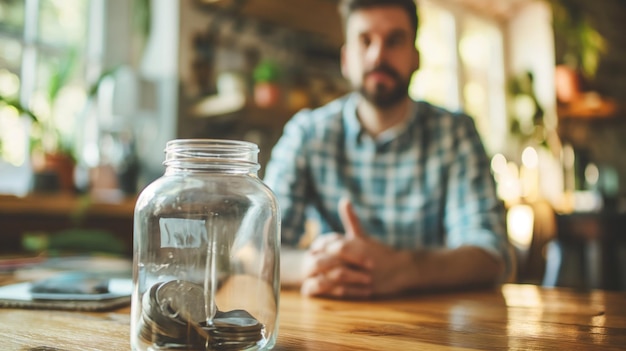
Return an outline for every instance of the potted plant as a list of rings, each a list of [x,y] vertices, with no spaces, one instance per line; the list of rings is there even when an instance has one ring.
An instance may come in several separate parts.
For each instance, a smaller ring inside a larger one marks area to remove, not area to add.
[[[67,84],[74,70],[76,61],[76,50],[71,50],[66,60],[60,60],[58,66],[53,68],[53,73],[49,79],[46,91],[47,108],[43,111],[37,111],[39,114],[32,125],[31,138],[31,154],[35,179],[34,190],[59,190],[67,192],[75,191],[74,180],[74,170],[76,162],[73,147],[73,140],[62,134],[58,129],[56,105],[62,88]]]
[[[253,74],[254,82],[254,100],[256,105],[263,108],[266,108],[274,106],[280,101],[281,92],[279,84],[280,70],[277,64],[271,60],[264,60],[255,67]]]
[[[581,3],[573,0],[549,0],[553,13],[553,25],[555,34],[556,58],[556,78],[557,98],[560,103],[569,103],[579,98],[582,88],[582,80],[591,79],[595,76],[601,56],[607,51],[607,45],[605,39],[596,29]]]

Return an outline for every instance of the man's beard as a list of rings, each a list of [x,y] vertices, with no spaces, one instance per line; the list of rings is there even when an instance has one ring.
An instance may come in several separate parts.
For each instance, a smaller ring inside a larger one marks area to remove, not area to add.
[[[359,92],[364,98],[375,106],[383,109],[391,107],[398,103],[408,96],[409,79],[403,79],[401,75],[392,68],[383,64],[365,73],[363,81],[364,81],[370,73],[383,73],[389,75],[394,80],[395,84],[390,89],[382,84],[378,84],[375,86],[373,91],[368,91],[363,83],[358,89]]]

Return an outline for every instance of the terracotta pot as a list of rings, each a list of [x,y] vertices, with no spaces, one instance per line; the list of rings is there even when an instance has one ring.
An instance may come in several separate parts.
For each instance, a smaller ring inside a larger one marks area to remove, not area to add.
[[[52,184],[49,186],[55,186],[57,189],[46,189],[49,190],[59,190],[65,192],[73,192],[75,189],[74,174],[75,166],[75,162],[72,157],[66,154],[58,153],[46,153],[43,157],[43,166],[41,170],[36,172],[39,173],[46,174],[51,177],[56,178],[56,182],[50,182],[57,185]]]
[[[581,81],[580,74],[574,69],[565,65],[558,65],[555,69],[555,84],[557,100],[560,104],[569,104],[581,97]]]
[[[255,84],[254,91],[254,100],[256,105],[263,108],[271,107],[276,105],[279,103],[281,94],[280,88],[278,84],[269,82],[260,82]]]

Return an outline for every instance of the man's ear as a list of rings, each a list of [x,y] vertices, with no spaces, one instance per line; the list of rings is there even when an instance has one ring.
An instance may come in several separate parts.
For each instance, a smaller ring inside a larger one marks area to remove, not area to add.
[[[344,78],[348,79],[347,59],[346,55],[346,49],[345,44],[341,46],[340,53],[340,64],[341,72]]]
[[[421,60],[420,55],[420,51],[416,48],[415,47],[414,62],[414,71],[416,71],[420,68]]]

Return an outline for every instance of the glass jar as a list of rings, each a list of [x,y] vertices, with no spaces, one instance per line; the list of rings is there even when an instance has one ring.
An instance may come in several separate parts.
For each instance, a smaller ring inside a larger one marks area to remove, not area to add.
[[[142,190],[137,201],[134,214],[134,262],[131,316],[131,345],[133,350],[267,350],[275,345],[278,330],[280,219],[276,199],[270,189],[258,178],[257,145],[248,142],[221,140],[190,139],[168,141],[165,151],[165,174]]]

